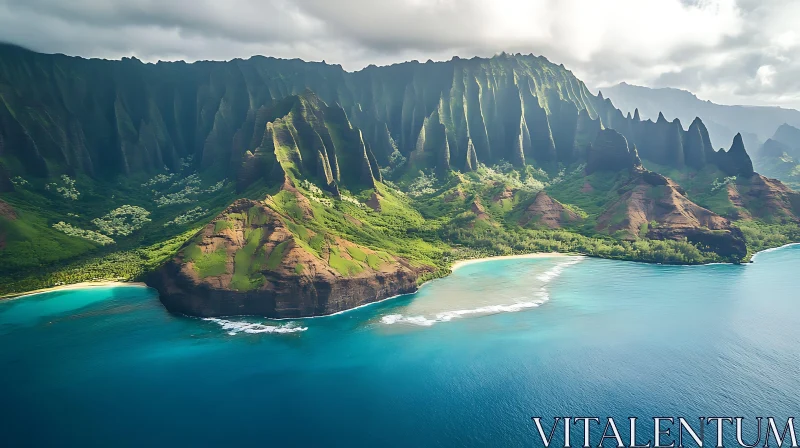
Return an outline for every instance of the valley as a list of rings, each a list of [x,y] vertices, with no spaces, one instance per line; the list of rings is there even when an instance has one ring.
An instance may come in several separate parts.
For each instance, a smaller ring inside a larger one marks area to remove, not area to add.
[[[273,317],[297,317],[332,313],[413,290],[426,280],[447,275],[456,259],[539,252],[577,253],[597,257],[669,264],[746,263],[756,251],[800,240],[800,195],[779,181],[757,174],[742,136],[737,134],[727,149],[715,150],[703,121],[695,118],[686,129],[679,120],[642,120],[637,112],[624,114],[607,98],[593,95],[572,72],[539,56],[502,54],[489,59],[454,59],[446,62],[406,63],[347,72],[337,65],[259,57],[222,62],[145,64],[135,59],[110,61],[41,54],[3,45],[0,56],[0,295],[95,279],[146,282],[160,291],[162,301],[171,311],[202,316],[257,314]]]

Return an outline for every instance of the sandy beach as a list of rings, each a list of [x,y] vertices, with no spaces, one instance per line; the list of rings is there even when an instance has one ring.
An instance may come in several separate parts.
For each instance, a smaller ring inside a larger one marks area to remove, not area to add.
[[[454,271],[459,268],[467,265],[489,261],[495,260],[512,259],[541,258],[580,256],[579,254],[569,254],[554,252],[550,252],[548,253],[536,253],[517,255],[488,257],[471,259],[456,261],[452,266],[451,270]]]
[[[101,281],[100,281],[90,281],[58,286],[19,293],[16,293],[0,296],[0,300],[14,299],[33,295],[63,290],[82,289],[97,287],[148,287],[145,283],[137,282]]]

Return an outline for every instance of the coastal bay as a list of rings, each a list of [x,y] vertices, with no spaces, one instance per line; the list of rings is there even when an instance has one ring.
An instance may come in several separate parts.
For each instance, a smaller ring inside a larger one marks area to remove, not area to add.
[[[275,321],[256,317],[196,319],[173,315],[162,308],[153,289],[113,287],[65,290],[0,302],[0,392],[6,401],[0,425],[8,443],[107,445],[236,444],[264,442],[288,445],[317,445],[334,439],[361,445],[472,445],[515,446],[536,444],[538,436],[530,418],[566,415],[607,415],[624,420],[631,415],[767,415],[785,419],[795,408],[798,327],[794,274],[800,266],[800,245],[760,253],[750,265],[667,266],[568,256],[504,259],[462,265],[450,276],[428,282],[418,292],[328,317]],[[135,419],[139,429],[133,434],[124,430]],[[744,435],[753,440],[754,425],[748,425]],[[665,331],[653,331],[655,321]],[[326,416],[309,421],[309,414]]]

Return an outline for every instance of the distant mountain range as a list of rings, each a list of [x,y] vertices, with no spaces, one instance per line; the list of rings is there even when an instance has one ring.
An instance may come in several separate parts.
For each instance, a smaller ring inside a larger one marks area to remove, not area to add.
[[[668,119],[678,118],[683,122],[690,122],[696,117],[701,118],[708,130],[714,148],[725,147],[738,132],[742,134],[746,148],[752,153],[774,134],[778,128],[785,123],[795,127],[800,127],[800,111],[778,107],[726,105],[722,105],[700,99],[689,91],[672,88],[653,88],[631,85],[623,82],[617,85],[599,89],[605,96],[611,99],[615,106],[624,112],[634,112],[637,108],[642,118],[656,119],[660,112]]]
[[[778,128],[773,136],[764,143],[754,156],[754,164],[758,165],[762,173],[781,180],[796,190],[800,188],[800,129],[784,123]]]

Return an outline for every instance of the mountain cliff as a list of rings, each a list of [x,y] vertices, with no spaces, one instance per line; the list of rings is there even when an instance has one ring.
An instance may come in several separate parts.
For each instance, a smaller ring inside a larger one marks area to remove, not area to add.
[[[363,145],[375,178],[378,165],[387,166],[395,151],[412,161],[410,165],[444,171],[507,161],[517,166],[532,165],[548,169],[582,160],[600,128],[614,128],[638,148],[641,157],[663,165],[700,167],[712,162],[731,172],[746,172],[748,162],[738,148],[730,158],[725,152],[714,154],[706,127],[697,119],[686,132],[678,119],[668,123],[661,113],[656,122],[623,115],[608,99],[591,95],[585,85],[566,70],[541,57],[503,55],[490,59],[455,59],[444,63],[407,63],[350,73],[331,65],[259,57],[223,62],[145,64],[137,60],[103,61],[33,53],[7,46],[0,47],[0,84],[4,86],[0,108],[0,131],[5,147],[0,156],[0,162],[17,172],[39,177],[80,173],[97,177],[175,169],[184,158],[191,157],[199,167],[216,172],[221,177],[233,177],[239,168],[271,150],[262,128],[270,121],[279,140],[289,134],[316,141],[302,142],[298,147],[317,145],[320,156],[306,155],[303,163],[306,170],[318,163],[328,185],[339,172],[331,161],[332,141],[325,117],[355,131],[341,134],[341,145]],[[305,112],[313,102],[324,102],[326,110],[316,115]],[[310,91],[314,99],[291,99]]]
[[[302,226],[302,221],[276,212],[274,200],[270,197],[264,202],[238,200],[213,220],[169,261],[164,266],[148,276],[148,284],[158,289],[162,302],[171,311],[197,316],[259,315],[277,318],[298,317],[331,314],[396,295],[416,291],[418,275],[425,269],[411,266],[406,260],[364,247],[335,236],[315,232]],[[292,187],[281,191],[302,200],[302,196]],[[314,214],[309,205],[302,212]]]
[[[746,260],[754,248],[794,237],[785,232],[765,238],[738,230],[742,223],[796,226],[797,195],[779,182],[756,175],[742,135],[735,135],[729,150],[714,150],[704,121],[696,117],[686,129],[679,120],[642,120],[639,112],[624,114],[602,95],[594,96],[570,71],[539,56],[512,55],[423,63],[413,62],[348,72],[335,65],[260,57],[222,62],[145,64],[135,59],[109,61],[40,54],[0,45],[0,193],[16,218],[0,217],[4,248],[0,269],[10,288],[20,288],[43,267],[46,276],[73,279],[112,269],[117,278],[145,278],[161,291],[164,304],[173,311],[202,315],[254,313],[278,317],[325,314],[414,289],[419,281],[444,274],[452,259],[469,255],[544,250],[576,251],[599,256],[669,263]]]
[[[643,117],[654,119],[661,113],[668,117],[679,119],[684,122],[688,122],[696,117],[700,117],[709,129],[711,140],[717,148],[730,141],[737,133],[741,133],[748,148],[755,149],[775,132],[776,128],[785,123],[800,128],[800,111],[778,107],[721,105],[702,100],[690,92],[672,88],[651,88],[621,83],[617,85],[601,88],[602,92],[616,104],[622,111],[633,113],[637,108]]]

